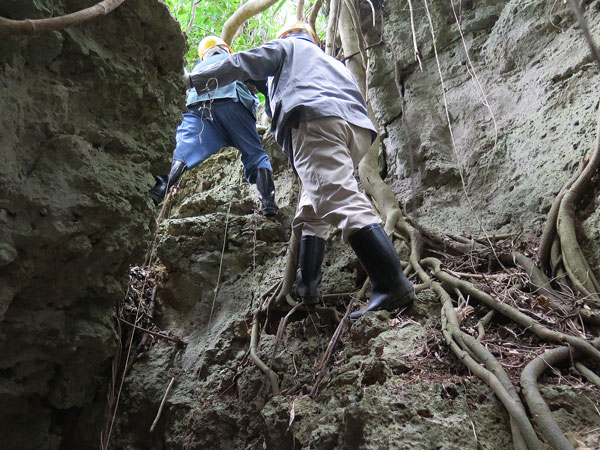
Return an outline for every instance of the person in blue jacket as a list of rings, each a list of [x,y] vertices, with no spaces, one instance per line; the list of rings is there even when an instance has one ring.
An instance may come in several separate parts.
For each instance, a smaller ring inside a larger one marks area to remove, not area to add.
[[[177,183],[186,170],[192,169],[226,146],[236,147],[241,153],[245,176],[248,182],[257,186],[264,216],[272,216],[277,213],[278,207],[275,201],[275,190],[269,158],[262,146],[256,127],[256,111],[257,99],[244,82],[236,81],[223,85],[213,78],[210,91],[198,93],[194,87],[188,90],[186,102],[188,112],[183,114],[183,119],[176,132],[176,142],[170,174],[155,176],[156,184],[149,192],[155,204],[161,203],[170,188]],[[199,61],[191,73],[196,73],[206,66],[227,58],[233,53],[230,47],[218,36],[207,36],[198,45]]]

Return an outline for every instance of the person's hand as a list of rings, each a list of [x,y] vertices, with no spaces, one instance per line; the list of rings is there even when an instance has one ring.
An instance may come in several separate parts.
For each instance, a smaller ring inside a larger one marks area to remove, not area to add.
[[[194,87],[191,81],[191,74],[187,72],[187,71],[184,67],[184,73],[183,78],[186,88],[186,90],[190,89]]]

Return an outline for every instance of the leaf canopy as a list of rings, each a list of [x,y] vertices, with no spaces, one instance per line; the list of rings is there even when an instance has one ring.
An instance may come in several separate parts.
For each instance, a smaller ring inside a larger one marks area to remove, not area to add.
[[[220,36],[226,20],[244,3],[248,1],[232,0],[165,0],[173,17],[179,22],[187,41],[189,50],[186,54],[186,67],[191,70],[198,57],[196,45],[204,37],[208,35]],[[297,2],[292,0],[281,0],[264,12],[253,17],[246,22],[238,33],[232,44],[233,51],[242,51],[258,46],[267,41],[275,38],[277,31],[289,20],[295,16]],[[317,22],[317,28],[324,32],[326,20],[321,12]],[[315,3],[307,1],[306,12]]]

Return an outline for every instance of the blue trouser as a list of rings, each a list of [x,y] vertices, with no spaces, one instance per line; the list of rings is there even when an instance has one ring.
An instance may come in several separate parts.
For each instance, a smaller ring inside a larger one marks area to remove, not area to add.
[[[205,109],[202,105],[189,107],[191,112],[184,113],[184,117],[176,132],[176,146],[173,159],[185,162],[189,169],[197,166],[224,147],[229,146],[237,148],[241,153],[241,158],[244,168],[244,174],[249,183],[255,183],[256,169],[263,168],[272,169],[269,159],[263,148],[257,132],[255,119],[249,110],[239,102],[223,100],[213,102],[208,110],[208,102]]]

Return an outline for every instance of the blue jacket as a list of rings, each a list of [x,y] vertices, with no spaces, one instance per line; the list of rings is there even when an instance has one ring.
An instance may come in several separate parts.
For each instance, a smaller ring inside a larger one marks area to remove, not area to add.
[[[189,89],[187,93],[186,105],[188,108],[200,102],[210,100],[230,98],[234,101],[239,101],[255,116],[258,100],[256,96],[252,94],[246,85],[238,80],[232,83],[221,86],[214,80],[208,80],[208,88],[217,88],[199,95],[195,88]],[[202,68],[219,61],[228,57],[228,55],[222,54],[216,54],[196,64],[191,73],[198,73]]]

